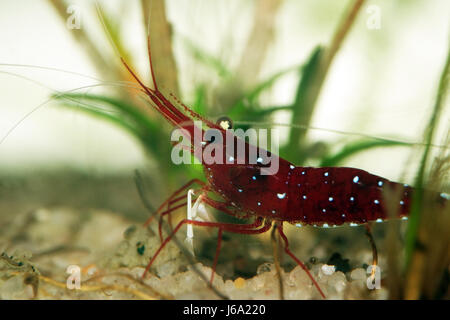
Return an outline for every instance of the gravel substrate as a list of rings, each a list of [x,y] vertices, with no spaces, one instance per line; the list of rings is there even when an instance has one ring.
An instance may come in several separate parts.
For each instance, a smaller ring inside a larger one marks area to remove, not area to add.
[[[3,254],[0,260],[0,299],[220,299],[208,286],[208,282],[201,278],[197,272],[202,272],[208,280],[212,271],[211,264],[197,262],[190,266],[188,260],[174,243],[170,242],[158,257],[144,280],[141,279],[145,267],[161,243],[154,223],[151,229],[134,225],[126,219],[112,212],[94,210],[81,212],[65,208],[42,209],[14,217],[0,227],[0,250]],[[369,290],[367,286],[368,275],[363,267],[354,267],[344,272],[335,270],[335,266],[319,261],[313,264],[308,263],[311,273],[328,299],[387,299],[387,290],[382,286],[377,290]],[[228,273],[219,267],[212,286],[221,294],[232,299],[280,299],[280,286],[273,258],[259,265],[253,276],[245,277]],[[322,299],[304,270],[297,266],[293,268],[281,268],[284,299]],[[364,244],[367,249],[356,251],[355,255],[370,260],[368,245]],[[76,289],[76,277],[79,273],[81,285]],[[320,257],[320,250],[315,249],[315,253]],[[226,255],[226,248],[221,252]]]

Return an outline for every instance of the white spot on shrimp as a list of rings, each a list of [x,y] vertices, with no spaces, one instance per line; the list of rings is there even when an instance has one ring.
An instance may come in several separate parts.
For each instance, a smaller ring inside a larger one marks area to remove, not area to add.
[[[359,179],[358,175],[357,177],[356,175],[353,179],[354,184],[355,183],[358,183]]]
[[[302,224],[298,223],[294,225],[297,227],[302,227]]]
[[[295,166],[291,165],[290,164],[290,168],[291,170],[295,169]]]
[[[328,176],[329,174],[330,173],[326,172],[325,171],[324,176]]]
[[[252,176],[252,179],[255,180],[256,180],[256,176]]]
[[[384,221],[380,218],[379,218],[375,220],[377,221],[375,222],[380,223]]]
[[[374,202],[375,204],[379,204],[380,203],[379,200],[375,199]]]
[[[383,181],[378,181],[378,186],[381,187],[383,186]]]
[[[305,175],[305,171],[302,171],[302,175]]]
[[[229,162],[233,162],[234,161],[234,157],[232,156],[229,157]]]
[[[334,199],[333,197],[329,197],[328,199],[331,203]]]
[[[261,163],[259,164],[263,163],[263,159],[260,157],[257,158],[257,163]]]
[[[404,220],[408,220],[408,217],[405,216],[400,219]]]
[[[353,202],[355,199],[352,195],[350,198],[350,202],[351,200]]]
[[[440,193],[440,197],[441,197],[447,200],[450,200],[450,195],[446,193]]]
[[[277,193],[277,197],[280,199],[284,199],[286,197],[286,193],[282,193],[281,195],[281,193]]]
[[[404,205],[404,201],[402,199],[400,202],[400,205]]]
[[[410,186],[408,184],[404,184],[405,189],[406,188]]]
[[[239,192],[243,192],[243,190],[242,189],[238,189]]]
[[[322,212],[325,213],[326,211],[326,209],[322,209]]]
[[[340,215],[344,218],[347,216],[344,214]]]
[[[307,199],[307,196],[305,195],[303,195],[303,199]]]
[[[353,223],[348,224],[352,227],[358,226],[358,224],[354,223]]]
[[[257,205],[260,206],[261,206],[261,202],[257,202]]]
[[[272,210],[272,214],[275,214],[277,212],[274,210]]]
[[[302,185],[300,183],[296,185],[299,187]]]
[[[329,228],[329,225],[326,223],[325,223],[321,226],[324,228]]]

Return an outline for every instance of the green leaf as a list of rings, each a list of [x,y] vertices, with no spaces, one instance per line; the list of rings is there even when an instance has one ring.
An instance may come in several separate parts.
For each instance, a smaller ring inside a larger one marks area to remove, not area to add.
[[[86,104],[98,102],[107,104],[120,111],[125,115],[131,118],[138,124],[144,127],[148,130],[153,132],[158,131],[159,127],[156,123],[152,122],[146,115],[139,111],[138,107],[123,100],[100,95],[77,93],[68,93],[66,94],[60,94],[52,96],[56,99],[60,100],[69,99],[67,100],[83,101],[87,101]]]
[[[303,69],[306,66],[302,65],[296,65],[287,68],[274,74],[265,80],[260,83],[250,91],[243,97],[251,101],[252,101],[259,97],[259,96],[264,90],[268,89],[273,86],[276,81],[281,77],[285,75],[290,72],[297,71],[301,74]]]
[[[124,129],[140,140],[142,136],[141,132],[135,127],[122,118],[116,115],[112,114],[100,109],[87,106],[81,104],[81,102],[62,102],[62,106],[80,111],[81,111],[92,116],[97,117],[103,120],[105,120],[118,126]]]
[[[185,172],[190,178],[204,178],[202,165],[177,166],[167,162],[167,159],[170,155],[172,146],[166,135],[161,129],[160,124],[152,121],[134,105],[122,100],[100,95],[72,93],[66,94],[56,94],[52,97],[61,101],[62,106],[78,110],[114,124],[130,133],[133,136],[142,144],[144,148],[156,161],[160,162],[160,166],[168,174],[167,178],[171,179],[174,174],[178,172]],[[113,108],[112,110],[99,108],[96,104],[106,105]]]
[[[297,71],[301,72],[304,67],[303,65],[295,65],[297,66],[290,67],[274,74],[250,90],[246,93],[229,109],[228,114],[231,118],[239,118],[239,114],[240,115],[245,113],[248,117],[248,105],[257,106],[255,101],[261,93],[270,88],[271,88],[278,79],[283,76],[290,72]],[[259,107],[253,109],[259,109]]]
[[[186,47],[194,58],[206,66],[210,67],[222,78],[232,78],[233,74],[221,61],[211,54],[208,53],[197,45],[191,40],[184,36],[178,35],[180,36]]]
[[[336,166],[346,159],[356,154],[370,149],[382,147],[388,147],[409,146],[412,144],[404,142],[392,140],[363,140],[361,141],[357,141],[346,145],[345,147],[335,154],[324,157],[321,162],[319,167],[325,167]]]
[[[195,100],[193,104],[192,105],[192,109],[196,112],[202,115],[206,115],[207,108],[206,103],[206,90],[205,85],[201,85],[196,88],[195,95]]]
[[[316,84],[320,69],[319,69],[323,51],[322,47],[318,46],[312,52],[308,61],[302,70],[302,75],[298,86],[295,100],[292,106],[293,111],[291,123],[293,125],[309,125],[310,119],[314,109],[316,93],[318,89]],[[301,164],[304,162],[306,156],[299,151],[301,145],[301,141],[305,135],[305,131],[299,130],[293,126],[290,131],[288,144],[282,151],[285,157],[296,163]]]
[[[260,109],[254,111],[255,114],[259,116],[264,117],[269,115],[275,112],[282,111],[292,111],[292,106],[290,105],[288,106],[276,106]]]
[[[128,131],[144,144],[145,149],[155,156],[158,160],[158,155],[170,145],[164,146],[167,142],[162,136],[160,126],[156,123],[152,121],[138,109],[138,107],[122,100],[99,95],[75,93],[69,93],[65,94],[58,94],[53,96],[56,100],[61,100],[65,106],[80,110],[108,121],[116,124],[120,127]],[[102,105],[110,105],[118,114],[113,114],[110,110],[98,108],[95,104],[99,103]]]

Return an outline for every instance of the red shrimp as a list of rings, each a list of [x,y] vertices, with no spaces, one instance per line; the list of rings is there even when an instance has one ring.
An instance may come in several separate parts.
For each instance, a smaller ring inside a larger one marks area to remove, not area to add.
[[[201,153],[209,147],[216,147],[215,152],[221,152],[222,163],[203,164],[207,182],[192,180],[172,194],[170,198],[161,205],[157,212],[162,217],[186,205],[186,202],[174,206],[185,197],[179,195],[197,182],[201,187],[199,196],[203,202],[227,214],[241,218],[255,218],[250,224],[238,224],[197,221],[184,219],[176,225],[171,234],[163,240],[161,245],[151,259],[144,272],[143,278],[161,251],[184,224],[209,227],[218,229],[218,242],[211,275],[212,282],[221,244],[223,231],[244,234],[258,234],[268,231],[274,225],[283,241],[285,251],[308,275],[322,297],[326,297],[305,265],[290,251],[288,239],[283,231],[283,223],[329,227],[341,225],[345,223],[356,224],[365,224],[372,221],[380,222],[387,219],[387,212],[382,193],[383,188],[402,188],[402,195],[399,201],[398,218],[406,218],[409,213],[414,189],[410,186],[397,183],[356,168],[334,167],[315,168],[311,167],[298,167],[284,159],[244,141],[231,132],[197,114],[172,96],[183,108],[184,112],[180,111],[171,101],[160,92],[154,76],[149,43],[149,54],[150,68],[153,78],[154,89],[145,86],[122,58],[123,63],[151,100],[151,105],[173,125],[183,130],[184,134],[191,139],[191,150],[195,157],[201,159]],[[221,135],[222,141],[199,141],[205,134],[206,130],[195,126],[194,120],[198,120]],[[245,146],[244,162],[238,163],[236,150],[230,153],[223,142],[232,139],[235,143],[242,142]],[[263,161],[263,155],[280,164],[278,170],[272,174],[262,174],[267,168],[266,161]],[[213,200],[209,193],[217,194],[223,201]],[[251,154],[257,154],[257,161],[252,161]],[[199,130],[201,134],[196,138],[195,130]],[[445,197],[441,194],[440,200],[445,201]],[[197,151],[194,145],[201,146]],[[166,206],[170,207],[163,211]]]

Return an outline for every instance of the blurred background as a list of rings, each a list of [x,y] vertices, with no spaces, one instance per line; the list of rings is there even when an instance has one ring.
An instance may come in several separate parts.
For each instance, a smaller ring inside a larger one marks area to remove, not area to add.
[[[314,78],[315,60],[332,41],[352,1],[316,0],[246,0],[88,1],[42,1],[21,0],[0,2],[0,184],[1,215],[13,214],[39,206],[58,205],[108,208],[138,220],[144,219],[147,215],[140,204],[133,181],[133,169],[141,169],[151,183],[149,198],[155,207],[174,190],[193,177],[202,177],[200,166],[176,166],[170,163],[170,126],[147,105],[120,63],[119,55],[123,56],[147,84],[151,85],[147,49],[147,30],[150,25],[156,74],[163,91],[175,93],[185,103],[214,121],[220,116],[228,115],[239,125],[280,129],[281,155],[298,165],[333,165],[357,167],[393,180],[412,182],[418,163],[424,131],[435,100],[439,78],[445,59],[449,40],[450,2],[443,0],[421,0],[401,1],[377,0],[365,1],[332,60],[316,99],[312,102],[305,99],[312,86],[305,78]],[[434,144],[441,145],[448,131],[449,107],[440,117]],[[135,107],[148,121],[147,126],[138,126],[128,112]],[[113,115],[113,119],[106,119],[99,110]]]

